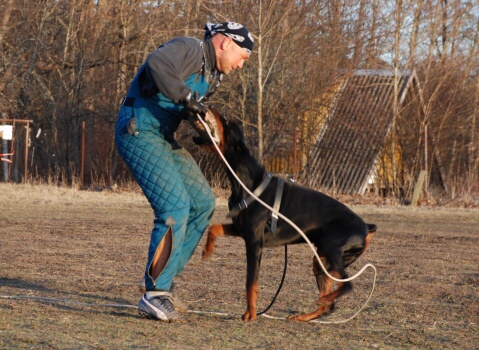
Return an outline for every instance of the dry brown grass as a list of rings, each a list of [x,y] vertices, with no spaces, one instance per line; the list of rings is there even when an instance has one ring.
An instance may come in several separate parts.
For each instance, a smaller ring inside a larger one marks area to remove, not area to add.
[[[246,324],[239,320],[245,306],[245,261],[243,240],[232,238],[220,239],[212,261],[202,262],[199,248],[183,275],[178,281],[180,294],[194,310],[219,311],[229,315],[187,314],[185,324],[164,324],[140,317],[134,308],[101,307],[101,304],[136,305],[139,299],[137,283],[142,274],[153,215],[145,199],[138,192],[91,192],[44,186],[0,184],[0,348],[112,349],[125,348],[224,349],[319,349],[353,348],[475,349],[479,343],[478,321],[479,309],[479,209],[412,208],[377,205],[351,205],[354,210],[379,227],[370,249],[350,270],[351,274],[369,261],[378,268],[377,288],[370,303],[358,317],[349,323],[337,325],[308,324],[260,318],[257,322]],[[290,250],[288,270],[284,287],[269,314],[282,317],[314,309],[317,292],[311,270],[312,254],[306,246],[292,246]],[[265,252],[261,271],[259,309],[265,307],[276,290],[283,267],[283,249],[272,249]],[[367,272],[355,281],[355,289],[338,302],[337,312],[325,319],[340,320],[350,316],[366,299],[371,287],[372,273]],[[221,197],[213,222],[225,221],[226,201]],[[5,299],[11,296],[57,298],[53,300],[27,299]]]

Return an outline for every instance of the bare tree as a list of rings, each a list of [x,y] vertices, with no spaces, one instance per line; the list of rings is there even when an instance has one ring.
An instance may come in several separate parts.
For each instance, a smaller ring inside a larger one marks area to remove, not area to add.
[[[398,141],[390,156],[399,151],[411,158],[411,173],[418,167],[426,167],[431,172],[435,153],[441,157],[450,183],[463,192],[478,190],[479,144],[477,116],[479,112],[478,46],[479,42],[479,1],[443,0],[386,1],[344,0],[317,1],[299,0],[224,1],[184,0],[172,2],[144,1],[45,0],[40,2],[16,2],[8,0],[1,3],[0,30],[0,109],[12,111],[12,116],[34,119],[34,128],[43,132],[33,143],[37,150],[32,164],[36,176],[70,182],[79,174],[82,125],[86,122],[86,173],[95,181],[113,182],[127,174],[113,147],[114,125],[119,104],[137,70],[149,53],[165,41],[177,36],[188,35],[202,38],[204,24],[208,21],[218,22],[234,20],[245,24],[255,37],[255,50],[243,70],[225,78],[219,91],[210,102],[228,116],[241,121],[251,147],[261,159],[268,163],[279,152],[297,145],[306,148],[318,131],[318,119],[327,107],[342,74],[356,69],[393,67],[398,73],[416,68],[424,93],[425,112],[414,120],[400,117],[405,111],[396,109],[398,136],[409,126],[418,129],[419,136],[414,140]],[[426,131],[436,141],[434,149],[425,149]],[[404,171],[398,167],[395,177],[404,178]]]

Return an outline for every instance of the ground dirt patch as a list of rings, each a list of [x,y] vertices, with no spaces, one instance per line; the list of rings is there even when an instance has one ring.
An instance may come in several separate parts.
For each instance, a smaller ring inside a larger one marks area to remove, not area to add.
[[[140,317],[134,307],[140,298],[136,286],[143,272],[146,250],[153,218],[149,205],[141,194],[120,192],[91,192],[44,186],[0,184],[0,348],[105,349],[150,348],[195,349],[355,349],[370,348],[393,349],[477,349],[479,342],[479,210],[352,205],[353,209],[367,221],[377,224],[378,230],[367,253],[348,269],[351,275],[369,262],[378,268],[377,286],[371,301],[360,315],[349,323],[335,325],[309,324],[261,318],[255,323],[243,323],[240,318],[245,308],[245,257],[243,240],[234,238],[219,239],[213,259],[205,262],[201,258],[202,240],[183,276],[178,279],[178,293],[194,310],[223,312],[228,315],[187,314],[185,323],[165,324]],[[312,273],[312,252],[305,245],[290,247],[288,271],[283,289],[269,314],[284,317],[314,309],[317,291]],[[283,269],[283,248],[265,250],[261,272],[259,310],[267,305],[275,292]],[[329,321],[345,319],[358,310],[369,294],[373,275],[369,270],[354,282],[354,291],[338,301],[337,312],[323,319]],[[226,198],[219,198],[213,222],[226,222]],[[99,306],[118,304],[132,307]]]

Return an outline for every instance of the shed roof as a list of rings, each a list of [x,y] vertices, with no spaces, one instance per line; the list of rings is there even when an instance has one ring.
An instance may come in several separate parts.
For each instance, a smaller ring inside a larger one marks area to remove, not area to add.
[[[405,71],[395,75],[393,71],[387,70],[357,70],[342,83],[333,105],[321,130],[315,145],[300,180],[311,186],[329,188],[341,193],[362,193],[376,161],[384,145],[392,125],[394,115],[393,106],[395,91],[397,91],[398,103],[402,104],[413,80],[417,78],[414,71]]]

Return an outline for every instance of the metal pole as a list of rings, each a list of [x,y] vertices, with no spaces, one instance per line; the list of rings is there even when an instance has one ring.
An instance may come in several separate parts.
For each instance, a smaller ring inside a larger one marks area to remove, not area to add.
[[[0,164],[3,163],[3,178],[4,182],[8,182],[8,172],[9,167],[7,162],[6,161],[4,162],[0,161]],[[2,138],[2,150],[0,153],[9,153],[7,140]],[[2,120],[2,125],[6,125],[7,124],[3,121]]]
[[[24,170],[24,183],[26,183],[27,179],[28,171],[27,167],[29,140],[29,135],[30,131],[29,124],[30,124],[27,120],[26,128],[26,132],[25,149]]]
[[[13,153],[14,153],[15,135],[16,124],[15,119],[13,119],[12,132],[11,148],[10,152]],[[13,162],[12,162],[8,164],[8,173],[7,182],[9,182],[10,181],[12,165],[13,165]]]

